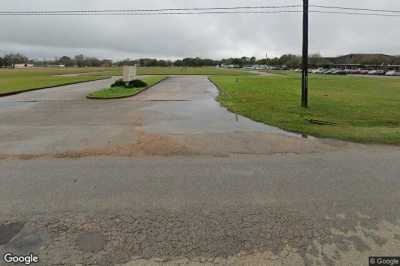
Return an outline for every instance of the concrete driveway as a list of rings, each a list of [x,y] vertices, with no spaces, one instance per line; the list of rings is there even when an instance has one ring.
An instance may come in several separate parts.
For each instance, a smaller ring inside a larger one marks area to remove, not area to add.
[[[96,101],[84,99],[87,92],[110,85],[111,81],[99,81],[0,98],[0,253],[37,254],[44,264],[151,265],[206,265],[367,265],[368,256],[397,256],[400,249],[400,164],[400,149],[396,147],[359,145],[336,141],[307,138],[262,125],[228,112],[215,101],[217,90],[205,77],[174,77],[133,98],[110,101]]]
[[[98,81],[25,93],[0,99],[0,154],[1,158],[80,157],[96,155],[120,155],[133,157],[151,155],[209,155],[225,156],[236,154],[304,153],[338,149],[350,144],[314,139],[305,139],[299,135],[287,133],[278,129],[254,122],[246,118],[228,112],[215,101],[217,90],[205,77],[172,77],[134,98],[109,101],[88,100],[85,97],[89,92],[109,86],[111,81]]]

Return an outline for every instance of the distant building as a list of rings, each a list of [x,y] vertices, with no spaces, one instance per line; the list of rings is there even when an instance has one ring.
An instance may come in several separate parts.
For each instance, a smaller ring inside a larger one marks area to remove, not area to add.
[[[261,65],[255,64],[257,65],[246,66],[245,69],[254,70],[262,70],[269,69],[269,66],[267,65]]]
[[[63,68],[66,66],[62,64],[57,64],[59,65],[47,65],[47,67],[54,67]]]
[[[220,67],[225,68],[240,68],[240,66],[239,65],[231,64],[225,65],[227,64],[221,64]]]
[[[14,68],[19,68],[17,69],[26,68],[33,68],[33,64],[14,64]]]

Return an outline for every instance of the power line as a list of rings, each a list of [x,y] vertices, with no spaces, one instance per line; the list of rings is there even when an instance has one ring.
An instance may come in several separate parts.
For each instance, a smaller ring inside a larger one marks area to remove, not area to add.
[[[389,13],[400,13],[400,10],[392,10],[380,9],[362,8],[347,7],[337,6],[316,5],[315,5],[310,5],[310,7],[312,7],[324,9],[334,9],[343,10],[362,11],[376,12]]]
[[[77,16],[90,15],[88,16],[95,15],[121,15],[136,16],[159,15],[195,15],[218,14],[270,14],[293,13],[300,13],[303,11],[297,10],[280,10],[278,11],[221,11],[215,11],[193,12],[133,12],[135,13],[128,12],[124,12],[102,13],[24,13],[2,14],[0,11],[0,15],[5,15],[16,16],[20,15],[35,16]]]
[[[53,14],[64,13],[78,13],[76,14],[83,13],[108,13],[131,12],[133,13],[138,12],[160,12],[183,11],[196,11],[229,10],[238,10],[261,9],[271,9],[294,8],[301,8],[303,5],[278,5],[280,6],[274,5],[276,6],[245,6],[223,7],[216,7],[194,8],[173,8],[151,9],[115,9],[93,10],[57,10],[51,11],[47,10],[29,11],[0,11],[1,14],[45,14],[49,13]]]
[[[351,12],[333,11],[325,11],[313,10],[308,11],[311,13],[328,14],[348,15],[364,16],[368,16],[387,17],[400,17],[400,13],[399,15],[391,14],[373,13],[355,12]]]
[[[193,12],[133,12],[126,11],[120,12],[104,13],[100,12],[92,13],[94,12],[86,13],[82,12],[76,13],[50,13],[52,12],[40,13],[37,12],[33,13],[2,13],[0,10],[0,16],[110,16],[147,16],[170,15],[208,15],[239,14],[279,14],[302,13],[302,10],[278,10],[276,11],[215,11]],[[310,10],[309,13],[322,14],[351,15],[364,16],[389,17],[400,17],[400,15],[392,14],[375,13],[355,12],[332,11]]]
[[[152,9],[115,9],[93,10],[57,10],[19,11],[0,11],[0,16],[77,16],[100,15],[108,15],[145,16],[168,15],[196,15],[241,14],[273,14],[296,13],[303,13],[298,8],[304,7],[301,5],[272,5],[270,6],[245,6],[223,7],[188,8],[174,8]],[[373,9],[369,8],[358,8],[338,6],[316,5],[308,5],[311,7],[318,8],[309,11],[310,13],[323,14],[350,15],[388,17],[400,17],[400,10]],[[334,11],[317,10],[319,9],[331,9]]]

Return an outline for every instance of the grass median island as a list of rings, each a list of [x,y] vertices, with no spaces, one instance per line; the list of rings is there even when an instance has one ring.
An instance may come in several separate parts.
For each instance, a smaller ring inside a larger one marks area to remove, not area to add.
[[[303,133],[318,137],[333,138],[358,142],[367,143],[400,144],[400,78],[385,78],[342,76],[324,76],[314,75],[310,76],[310,109],[300,108],[300,89],[301,83],[300,74],[291,74],[286,75],[238,77],[218,76],[209,78],[220,88],[220,95],[218,99],[220,103],[232,111],[243,115],[256,121],[263,122],[290,131]]]
[[[114,99],[130,97],[135,95],[150,87],[151,87],[163,80],[167,78],[166,76],[150,76],[142,79],[146,84],[147,82],[147,86],[143,87],[125,88],[127,87],[120,86],[107,88],[99,91],[94,92],[88,95],[87,98],[92,99]]]

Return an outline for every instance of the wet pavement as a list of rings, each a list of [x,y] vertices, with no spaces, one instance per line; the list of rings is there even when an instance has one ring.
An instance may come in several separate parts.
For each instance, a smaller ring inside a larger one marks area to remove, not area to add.
[[[351,145],[343,142],[325,141],[312,138],[304,139],[299,135],[285,132],[279,129],[255,122],[226,110],[216,101],[217,89],[206,77],[172,77],[135,97],[111,101],[89,100],[85,98],[88,93],[109,86],[112,80],[90,82],[51,89],[35,91],[0,99],[0,158],[79,157],[107,155],[133,156],[160,155],[207,155],[228,156],[234,154],[264,154],[313,152],[336,149]]]
[[[92,82],[0,98],[0,254],[7,252],[24,255],[37,254],[44,265],[340,265],[365,265],[369,256],[396,256],[400,248],[400,178],[400,148],[387,146],[369,146],[298,136],[230,113],[216,102],[217,90],[205,77],[173,77],[135,97],[110,101],[95,101],[84,98],[88,92],[110,85],[111,80]]]
[[[150,101],[156,102],[150,106],[142,109],[145,112],[169,115],[175,119],[163,119],[152,124],[149,117],[146,124],[143,128],[146,132],[155,133],[181,134],[220,133],[249,132],[267,133],[297,136],[294,134],[290,134],[277,128],[256,122],[236,114],[230,112],[221,106],[215,99],[218,95],[218,89],[204,77],[190,78],[178,78],[171,78],[165,82],[160,88],[155,88],[144,93],[137,98],[137,100]]]

